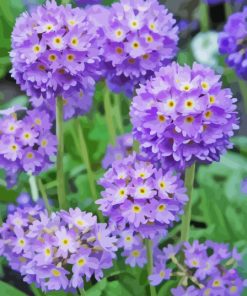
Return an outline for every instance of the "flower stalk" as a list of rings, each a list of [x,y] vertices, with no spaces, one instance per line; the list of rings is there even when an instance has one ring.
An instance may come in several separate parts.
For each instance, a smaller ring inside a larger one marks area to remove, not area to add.
[[[186,205],[185,208],[184,214],[182,218],[181,238],[181,241],[188,241],[189,237],[190,225],[191,218],[192,204],[192,196],[194,180],[195,172],[195,162],[194,164],[186,169],[185,174],[185,186],[187,189],[187,193],[189,200]]]
[[[38,187],[42,197],[45,204],[45,206],[47,210],[49,215],[50,215],[52,211],[50,206],[47,194],[45,188],[45,186],[44,186],[42,181],[41,178],[38,177],[37,179]]]
[[[207,32],[210,28],[209,12],[208,5],[202,0],[201,0],[199,9],[200,11],[200,27],[202,32]]]
[[[147,257],[147,262],[148,260],[147,265],[148,275],[151,275],[153,270],[153,255],[152,244],[152,240],[148,239],[146,241]],[[150,294],[151,296],[155,296],[157,295],[156,290],[154,286],[150,285]]]
[[[57,190],[59,206],[60,209],[65,209],[67,208],[67,204],[65,196],[65,190],[64,169],[63,165],[64,147],[64,143],[63,112],[63,100],[61,96],[58,96],[56,100],[56,127],[57,143],[58,146],[57,151],[57,165],[56,163],[57,171]]]
[[[105,117],[109,134],[110,139],[110,143],[113,145],[115,145],[116,135],[116,133],[114,125],[112,107],[110,97],[110,92],[107,87],[105,87],[104,98],[104,103]]]

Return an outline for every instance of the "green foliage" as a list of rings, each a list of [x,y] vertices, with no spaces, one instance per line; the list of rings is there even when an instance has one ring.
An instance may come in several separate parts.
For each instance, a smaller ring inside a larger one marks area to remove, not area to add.
[[[2,281],[0,281],[0,287],[1,295],[18,296],[26,296],[26,294],[18,290],[12,286]]]

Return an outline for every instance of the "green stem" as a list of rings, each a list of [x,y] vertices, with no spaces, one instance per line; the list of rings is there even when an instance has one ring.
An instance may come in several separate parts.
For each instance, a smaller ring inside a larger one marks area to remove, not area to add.
[[[36,182],[36,177],[31,174],[30,174],[29,178],[29,182],[30,186],[31,194],[33,201],[37,202],[35,201],[37,201],[39,197],[38,190]]]
[[[151,275],[153,270],[153,255],[152,244],[152,240],[147,239],[146,242],[147,258],[148,262],[147,263],[148,275]],[[150,296],[157,296],[155,287],[150,285]]]
[[[38,178],[37,181],[40,192],[45,204],[45,206],[47,210],[49,215],[50,215],[52,211],[49,203],[48,197],[46,192],[45,187],[42,182],[41,178]]]
[[[122,119],[121,105],[122,99],[120,95],[115,94],[114,97],[114,104],[116,124],[120,133],[120,134],[124,134],[123,117]]]
[[[228,18],[233,12],[232,8],[231,3],[225,2],[224,6],[225,10],[225,13],[227,20]]]
[[[187,168],[185,172],[185,186],[187,189],[187,193],[189,200],[186,205],[185,208],[184,214],[182,218],[181,238],[181,241],[188,241],[189,237],[190,223],[191,219],[192,201],[192,196],[194,180],[195,172],[195,162],[192,166]]]
[[[62,97],[58,96],[56,100],[56,123],[57,145],[58,145],[57,152],[57,186],[58,200],[60,209],[65,209],[67,208],[67,204],[65,196],[65,189],[64,170],[63,166],[64,146],[64,141],[63,120],[63,102]]]
[[[244,81],[240,79],[238,79],[239,86],[243,100],[244,104],[245,111],[247,114],[247,85],[246,81]]]
[[[208,5],[202,0],[201,0],[199,10],[200,8],[200,27],[202,32],[207,32],[209,29],[210,28],[209,13]]]
[[[115,145],[116,133],[114,125],[113,117],[112,108],[110,97],[110,93],[107,87],[105,87],[104,99],[104,103],[105,117],[108,129],[111,144],[114,145]]]
[[[79,295],[82,296],[86,296],[86,292],[85,292],[84,288],[81,288],[77,290]]]
[[[87,171],[88,180],[91,193],[94,201],[98,200],[97,199],[97,193],[95,181],[96,181],[95,175],[92,169],[92,167],[90,161],[89,155],[85,139],[83,131],[83,129],[81,126],[80,119],[78,118],[76,119],[75,120],[75,126],[78,137],[80,151],[80,155],[86,167]],[[102,223],[104,219],[100,211],[98,213],[99,219]]]

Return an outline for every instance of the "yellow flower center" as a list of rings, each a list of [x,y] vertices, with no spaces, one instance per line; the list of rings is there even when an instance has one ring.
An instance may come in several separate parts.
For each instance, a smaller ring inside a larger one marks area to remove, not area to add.
[[[197,267],[198,265],[198,261],[194,259],[195,260],[192,260],[191,264],[193,265],[191,266]]]
[[[77,265],[81,267],[85,265],[86,261],[86,260],[82,258],[77,261]]]
[[[36,125],[41,125],[41,119],[40,118],[36,118],[34,121]]]
[[[204,291],[204,296],[209,296],[211,292],[211,289],[209,288]]]
[[[138,49],[140,46],[139,42],[136,41],[132,43],[132,47],[135,49]]]
[[[206,82],[201,82],[201,85],[204,90],[207,90],[209,87],[208,83]]]
[[[212,116],[212,111],[207,111],[205,114],[206,119],[207,118],[211,118]]]
[[[194,101],[192,100],[186,100],[185,102],[185,106],[190,109],[191,108],[195,107],[194,106]]]
[[[172,100],[168,100],[167,102],[167,106],[170,108],[174,108],[175,106],[175,102]]]
[[[124,189],[120,189],[119,194],[120,196],[124,196],[125,194],[125,190]]]
[[[123,31],[121,29],[117,29],[115,32],[115,34],[117,37],[121,37],[123,35]]]
[[[153,42],[153,37],[149,35],[146,37],[146,42],[151,43]]]
[[[135,28],[138,26],[138,21],[137,20],[133,20],[131,23],[131,25],[134,29]]]
[[[139,193],[144,194],[146,193],[146,188],[142,187],[140,188],[139,189]]]
[[[44,138],[41,142],[41,146],[44,147],[46,147],[48,143],[49,142],[45,139]]]
[[[135,64],[135,59],[131,58],[128,59],[129,64]]]
[[[149,54],[145,54],[141,57],[145,60],[148,60],[150,56]]]
[[[26,139],[30,139],[31,137],[30,133],[24,133],[24,138]]]
[[[53,43],[58,44],[56,45],[60,45],[62,42],[62,38],[60,37],[56,37],[53,39]]]
[[[230,288],[230,292],[233,293],[235,293],[237,290],[237,286],[231,286]]]
[[[39,53],[41,49],[40,45],[37,44],[33,46],[33,50],[35,53]]]
[[[145,178],[146,174],[143,172],[142,171],[139,175],[139,177],[144,178]]]
[[[184,92],[185,91],[189,91],[191,88],[192,87],[188,84],[185,84],[183,87]]]
[[[160,271],[159,275],[160,275],[161,278],[164,278],[165,276],[165,271]]]
[[[139,257],[140,255],[140,251],[138,250],[133,250],[132,252],[132,256],[135,257]]]
[[[11,149],[12,151],[16,151],[18,147],[16,146],[18,145],[13,144],[12,146],[11,144]]]
[[[190,116],[188,116],[185,118],[185,122],[188,123],[193,123],[194,121],[194,117]]]
[[[78,219],[76,222],[76,223],[78,226],[82,226],[85,225],[85,221],[81,220],[83,219]]]
[[[48,31],[51,31],[53,29],[53,25],[51,24],[47,24],[45,28],[47,32]]]
[[[160,204],[157,209],[159,212],[163,212],[166,208],[166,205],[164,204]]]
[[[44,71],[46,69],[44,65],[40,64],[42,65],[38,65],[38,69],[42,71]]]
[[[67,61],[71,62],[74,61],[75,57],[73,54],[68,54],[66,57]]]
[[[31,152],[27,153],[26,157],[29,159],[32,159],[34,155],[32,154],[34,153]]]
[[[211,95],[210,94],[209,101],[211,104],[215,103],[215,96]]]
[[[166,121],[166,119],[164,115],[158,115],[158,120],[162,123]]]
[[[75,46],[78,45],[79,41],[78,42],[78,38],[74,37],[71,39],[71,44]]]
[[[163,181],[162,180],[159,184],[160,188],[162,189],[166,188],[166,183]]]
[[[65,245],[68,245],[69,244],[69,240],[68,239],[65,239],[61,242]]]
[[[55,269],[54,270],[53,268],[52,273],[55,277],[59,277],[61,274],[61,272],[59,270]]]
[[[155,24],[154,23],[150,23],[149,26],[150,29],[153,30],[156,28]]]
[[[25,247],[25,240],[24,239],[20,239],[19,241],[19,245],[23,247],[24,245]]]
[[[132,237],[130,236],[126,236],[125,239],[127,241],[131,241],[132,239]]]
[[[50,256],[51,255],[51,251],[50,248],[46,248],[45,250],[45,254],[46,256]]]
[[[140,213],[141,211],[141,207],[137,205],[135,205],[132,207],[132,211],[135,213]]]
[[[221,286],[221,282],[219,280],[215,280],[213,283],[213,287],[220,287]]]
[[[69,20],[68,23],[72,26],[74,26],[76,23],[76,21],[74,20]]]
[[[9,131],[14,131],[15,130],[15,126],[14,125],[10,125],[9,127]]]
[[[115,51],[116,51],[117,54],[122,54],[123,53],[123,49],[121,47],[117,47]]]
[[[49,60],[49,61],[53,62],[57,60],[57,55],[54,54],[50,54],[48,58]]]

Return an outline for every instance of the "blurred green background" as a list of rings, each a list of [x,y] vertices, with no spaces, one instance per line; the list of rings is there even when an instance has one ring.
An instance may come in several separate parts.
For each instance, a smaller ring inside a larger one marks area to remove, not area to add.
[[[175,1],[159,1],[165,3],[174,14],[178,21],[181,30],[180,37],[178,61],[183,64],[192,64],[194,60],[207,64],[223,75],[224,86],[231,88],[235,97],[239,98],[238,107],[240,115],[240,129],[234,138],[235,148],[222,157],[221,162],[206,166],[202,165],[197,168],[196,181],[193,199],[193,206],[191,239],[209,239],[221,242],[226,242],[237,247],[244,255],[244,263],[239,269],[243,276],[247,278],[247,231],[246,223],[247,211],[247,186],[244,181],[247,177],[247,104],[244,104],[244,95],[247,96],[247,82],[240,81],[231,70],[225,66],[223,57],[218,54],[217,47],[217,34],[222,28],[227,18],[228,9],[222,4],[208,8],[208,17],[198,1],[183,0]],[[24,106],[28,106],[28,100],[10,76],[9,71],[11,67],[9,56],[11,32],[17,17],[21,12],[31,9],[45,1],[31,0],[0,0],[0,109],[4,109],[17,103]],[[91,199],[85,167],[76,149],[73,134],[73,120],[66,123],[65,128],[65,166],[67,197],[72,206],[77,206],[86,210],[94,211],[95,207]],[[101,176],[103,172],[101,162],[109,142],[109,137],[105,121],[102,94],[103,84],[98,84],[96,90],[93,108],[88,116],[81,119],[93,169],[97,177]],[[95,286],[86,296],[109,295],[146,295],[142,284],[143,272],[137,269],[129,270],[129,275],[121,278],[116,275],[111,281],[105,279]],[[29,179],[25,174],[21,175],[18,185],[10,190],[6,189],[3,172],[0,172],[0,213],[4,217],[7,204],[14,202],[21,192],[30,192]],[[7,268],[3,259],[1,259],[0,275],[3,281],[20,288],[25,291],[25,286],[16,280],[17,275]],[[55,168],[42,174],[41,177],[50,198],[56,198]],[[128,112],[130,101],[121,95],[121,114],[125,132],[131,131]],[[179,236],[179,225],[176,225],[166,240],[172,244]],[[4,295],[24,295],[15,292],[1,282],[0,291]],[[109,272],[109,277],[113,277],[114,272],[120,274],[122,261]],[[119,124],[119,116],[114,117],[118,134],[124,132]],[[168,283],[160,291],[159,296],[164,296],[172,283]],[[241,9],[240,5],[236,5],[230,8],[234,11]],[[33,287],[33,293],[38,296],[42,294]],[[112,104],[115,109],[115,97],[112,93]],[[63,295],[60,291],[59,294],[53,293],[48,295]],[[106,5],[114,1],[105,1]],[[99,195],[101,188],[97,188]]]

